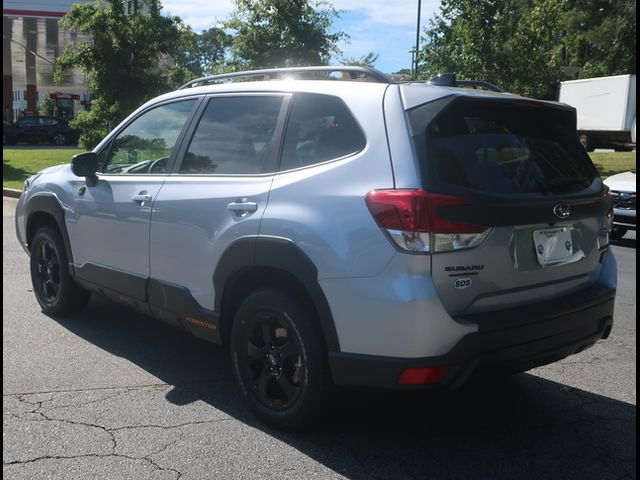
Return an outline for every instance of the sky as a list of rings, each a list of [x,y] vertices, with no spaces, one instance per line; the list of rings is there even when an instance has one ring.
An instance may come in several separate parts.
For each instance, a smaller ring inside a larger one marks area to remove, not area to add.
[[[418,0],[331,0],[335,8],[343,11],[339,19],[334,22],[333,29],[344,31],[350,35],[350,42],[340,42],[339,46],[344,57],[360,57],[371,52],[379,54],[375,67],[387,73],[395,72],[403,68],[410,68],[411,60],[410,50],[415,44]],[[214,25],[218,22],[227,18],[233,9],[233,0],[162,0],[163,13],[178,16],[195,31],[199,32]],[[440,0],[422,0],[421,17],[421,31],[438,9]],[[334,64],[339,64],[338,59],[334,59]]]

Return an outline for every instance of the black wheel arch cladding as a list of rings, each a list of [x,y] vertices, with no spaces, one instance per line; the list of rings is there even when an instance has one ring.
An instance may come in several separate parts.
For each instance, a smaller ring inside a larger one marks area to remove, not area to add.
[[[237,240],[229,246],[221,257],[216,267],[213,277],[215,292],[215,311],[221,313],[224,317],[223,302],[226,293],[225,290],[233,276],[243,270],[260,267],[286,272],[294,277],[304,288],[310,297],[322,329],[328,351],[340,351],[338,338],[330,308],[326,298],[319,284],[317,268],[305,253],[291,241],[283,238],[265,237],[246,237]]]
[[[42,213],[47,214],[53,218],[57,228],[62,238],[66,252],[67,258],[70,265],[70,272],[73,276],[73,258],[68,233],[66,228],[64,211],[57,199],[54,195],[38,195],[29,199],[25,209],[26,227],[29,228],[30,220],[34,214]],[[27,236],[26,240],[29,241],[38,229],[33,231],[27,230],[26,232]]]

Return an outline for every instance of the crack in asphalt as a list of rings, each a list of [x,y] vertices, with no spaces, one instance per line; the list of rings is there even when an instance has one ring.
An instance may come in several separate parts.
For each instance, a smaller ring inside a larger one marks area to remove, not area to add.
[[[224,418],[186,422],[174,425],[147,424],[110,428],[95,423],[78,421],[54,417],[49,414],[48,410],[52,410],[70,407],[77,407],[112,399],[126,393],[130,393],[134,389],[128,389],[126,391],[85,402],[45,407],[45,403],[54,401],[54,397],[33,401],[24,397],[28,395],[17,395],[18,402],[34,407],[28,411],[20,413],[9,413],[6,414],[19,420],[37,422],[55,422],[98,429],[108,435],[111,443],[110,453],[100,454],[93,453],[68,456],[58,456],[46,455],[29,459],[3,462],[4,466],[21,465],[46,460],[68,459],[69,460],[92,457],[103,458],[114,457],[145,461],[158,470],[176,472],[176,480],[183,476],[178,469],[160,466],[152,457],[158,455],[184,438],[181,434],[158,449],[144,456],[134,456],[115,452],[118,447],[116,432],[127,430],[150,428],[156,428],[166,430],[178,429],[189,426],[222,422],[231,420],[231,418]],[[24,418],[29,414],[35,415],[39,418]]]
[[[172,425],[147,424],[143,425],[135,425],[131,426],[117,427],[109,429],[110,431],[115,432],[125,430],[145,428],[156,428],[165,430],[169,430],[181,428],[187,426],[193,426],[203,424],[211,424],[225,422],[233,420],[229,417],[230,418],[221,418],[217,419],[186,422],[180,424]]]
[[[172,383],[168,383],[162,382],[138,385],[107,387],[99,387],[55,390],[39,391],[21,392],[3,393],[3,397],[51,394],[82,392],[87,392],[107,390],[118,390],[122,389],[126,390],[130,390],[161,387],[181,387],[189,385],[196,385],[214,383],[221,383],[230,382],[230,379],[204,379],[202,380],[197,380]]]
[[[35,405],[37,407],[26,413],[29,413],[40,416],[43,420],[33,419],[28,419],[19,416],[22,414],[10,414],[19,419],[30,421],[43,421],[58,422],[73,425],[83,426],[98,429],[105,432],[110,438],[112,445],[112,452],[114,452],[117,445],[115,435],[106,428],[104,426],[87,422],[82,422],[66,419],[54,418],[47,415],[42,411],[43,405],[47,400],[42,400],[32,402],[23,398],[25,396],[20,396],[17,401],[31,405]],[[53,401],[50,398],[48,401]]]
[[[46,460],[74,460],[84,458],[117,458],[138,461],[143,461],[147,463],[157,470],[162,471],[174,472],[176,475],[175,480],[182,478],[182,474],[179,470],[169,467],[165,468],[158,464],[152,459],[145,456],[143,457],[138,457],[121,454],[110,453],[112,454],[87,454],[68,456],[42,456],[31,459],[6,462],[3,461],[3,466],[22,465],[33,463]]]

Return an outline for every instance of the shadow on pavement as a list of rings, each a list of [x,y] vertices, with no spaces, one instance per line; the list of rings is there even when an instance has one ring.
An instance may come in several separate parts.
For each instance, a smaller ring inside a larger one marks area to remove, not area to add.
[[[78,336],[111,353],[125,358],[173,387],[165,396],[168,402],[183,405],[199,400],[292,446],[309,457],[348,478],[401,479],[431,478],[464,479],[530,478],[585,479],[635,478],[636,406],[525,374],[489,383],[478,381],[457,392],[402,392],[360,389],[337,389],[327,407],[326,415],[315,429],[305,433],[291,434],[274,431],[257,422],[246,410],[234,383],[224,350],[103,299],[95,297],[80,318],[55,320]]]

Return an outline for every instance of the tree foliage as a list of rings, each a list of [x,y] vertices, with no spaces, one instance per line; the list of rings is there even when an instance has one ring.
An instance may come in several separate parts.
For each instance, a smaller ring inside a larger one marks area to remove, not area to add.
[[[563,40],[563,58],[565,65],[580,67],[582,78],[610,75],[636,73],[636,4],[635,0],[570,0],[563,14],[563,23],[567,34]]]
[[[372,52],[370,52],[360,57],[345,57],[340,60],[340,64],[347,66],[361,66],[374,68],[376,62],[379,57],[379,54]]]
[[[53,99],[47,94],[43,99],[40,104],[40,114],[46,116],[53,116],[55,112],[55,103]]]
[[[565,0],[544,0],[533,2],[525,0],[443,0],[440,14],[433,19],[425,32],[425,44],[420,53],[421,71],[425,76],[432,76],[445,71],[455,72],[461,78],[484,80],[498,85],[505,89],[530,96],[551,97],[554,83],[559,79],[559,68],[554,61],[552,48],[554,36],[559,29],[558,14],[554,14],[554,8]]]
[[[232,43],[232,36],[226,33],[222,28],[216,27],[212,27],[196,35],[195,41],[199,64],[205,74],[210,74],[219,69],[225,60],[226,54]]]
[[[564,75],[565,67],[574,67],[582,77],[609,75],[623,73],[635,73],[635,0],[442,0],[439,14],[433,18],[424,33],[424,45],[420,52],[421,72],[426,77],[445,71],[455,72],[459,77],[486,80],[512,92],[540,98],[556,98],[558,84]]]
[[[92,39],[90,43],[70,44],[57,59],[55,70],[55,81],[61,81],[65,71],[78,66],[88,77],[93,99],[91,109],[80,113],[72,124],[81,130],[80,144],[90,149],[115,125],[145,101],[173,87],[197,73],[188,69],[194,67],[185,52],[193,51],[194,40],[193,32],[182,24],[180,18],[161,16],[159,0],[100,0],[94,3],[76,4],[62,20],[62,25],[72,31],[79,31],[89,34]]]
[[[327,64],[333,54],[340,54],[337,43],[348,36],[343,32],[329,33],[330,27],[340,13],[327,3],[307,0],[235,0],[235,11],[223,26],[234,32],[231,49],[234,65],[240,68],[279,67]]]

